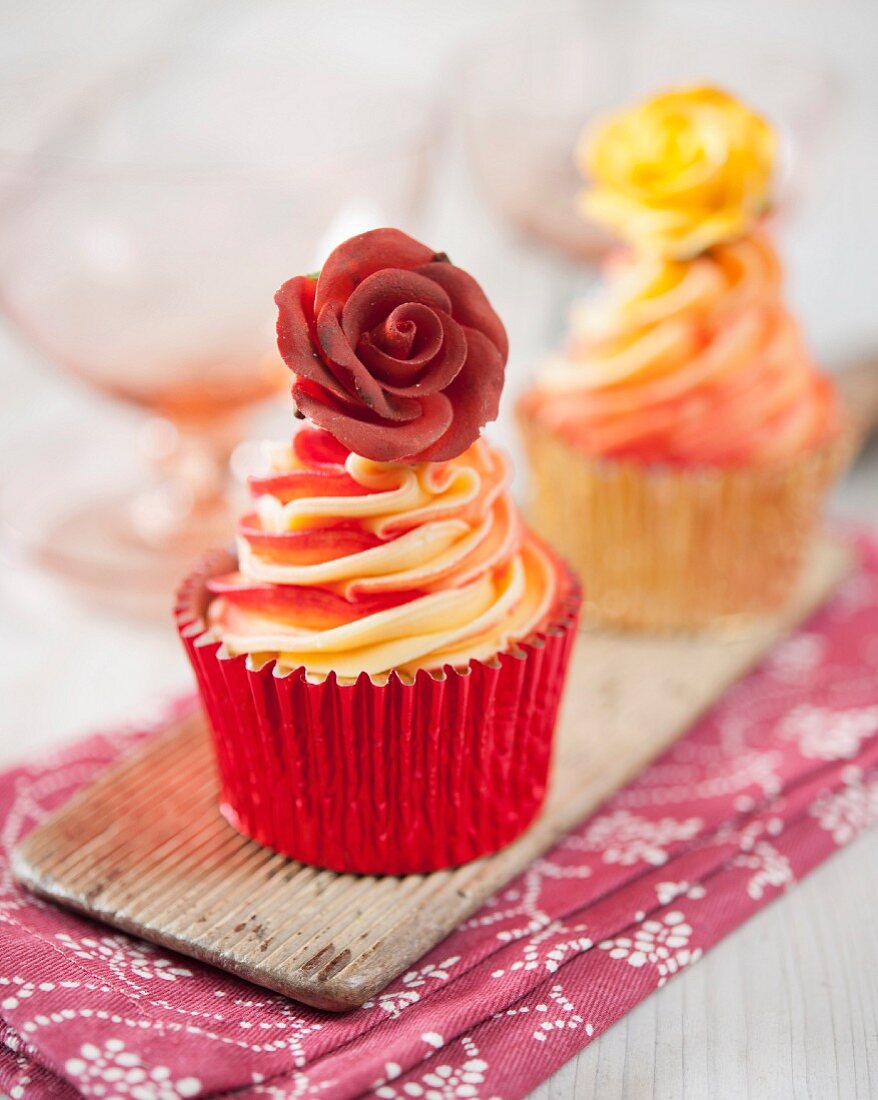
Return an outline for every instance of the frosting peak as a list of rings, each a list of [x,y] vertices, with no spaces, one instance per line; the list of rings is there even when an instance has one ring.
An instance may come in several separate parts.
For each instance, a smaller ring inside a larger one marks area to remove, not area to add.
[[[566,352],[546,362],[536,388],[525,398],[525,408],[587,454],[659,463],[721,465],[774,460],[823,440],[837,424],[837,407],[831,386],[815,368],[804,347],[797,324],[781,300],[782,266],[767,235],[758,233],[682,262],[640,252],[613,258],[601,294],[574,309],[572,334]]]
[[[403,675],[488,658],[538,629],[558,602],[557,570],[551,558],[525,530],[505,491],[510,472],[504,456],[480,439],[448,463],[380,463],[348,451],[324,431],[301,429],[291,445],[272,448],[270,474],[253,480],[254,510],[240,522],[238,536],[239,572],[211,581],[210,625],[231,653],[246,652],[257,662],[277,657],[279,673],[305,666],[310,677],[321,678],[333,672],[348,680],[365,671],[378,680],[395,668]]]

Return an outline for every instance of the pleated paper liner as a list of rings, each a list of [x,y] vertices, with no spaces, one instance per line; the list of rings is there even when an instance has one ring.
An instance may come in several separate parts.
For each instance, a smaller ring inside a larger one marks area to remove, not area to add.
[[[386,874],[425,872],[458,865],[497,850],[518,837],[533,820],[544,801],[555,722],[580,602],[578,586],[570,574],[567,592],[548,628],[488,663],[473,661],[462,671],[447,666],[439,676],[420,671],[410,684],[392,674],[385,684],[376,684],[364,673],[352,684],[339,683],[333,673],[322,683],[308,683],[304,669],[276,676],[274,660],[255,670],[244,656],[220,656],[220,645],[205,630],[208,578],[236,568],[232,555],[221,551],[208,556],[182,586],[178,596],[177,621],[211,726],[221,779],[224,816],[242,833],[298,861],[337,871]]]
[[[846,429],[820,447],[769,467],[685,470],[590,458],[529,416],[525,406],[519,408],[519,422],[530,464],[529,522],[577,571],[587,596],[587,621],[625,628],[680,630],[703,628],[731,617],[761,615],[784,607],[800,575],[817,527],[827,490],[848,463],[855,446],[854,432]]]

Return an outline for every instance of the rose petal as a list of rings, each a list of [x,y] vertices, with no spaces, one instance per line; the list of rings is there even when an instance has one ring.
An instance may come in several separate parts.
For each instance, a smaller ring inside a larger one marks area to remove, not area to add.
[[[453,410],[451,402],[444,394],[429,395],[418,402],[421,414],[418,419],[403,423],[363,419],[359,414],[361,410],[341,407],[330,395],[311,386],[306,387],[296,384],[293,391],[297,406],[310,419],[333,434],[340,442],[362,457],[384,462],[409,460],[412,455],[445,435],[452,422]]]
[[[398,306],[409,303],[418,303],[451,314],[453,304],[447,293],[434,281],[420,274],[403,270],[382,269],[364,279],[343,305],[341,313],[343,331],[351,344],[355,346],[361,334],[371,330],[380,323]]]
[[[445,434],[413,456],[413,461],[445,461],[462,453],[476,440],[485,424],[496,419],[504,380],[504,358],[490,339],[476,329],[464,328],[468,349],[466,362],[452,383],[443,393],[454,409],[454,417]]]
[[[435,252],[399,230],[391,228],[380,228],[351,238],[341,244],[331,253],[320,272],[314,304],[315,312],[319,313],[325,304],[332,302],[342,306],[350,297],[353,291],[366,277],[379,270],[389,268],[411,269],[429,263]]]
[[[343,385],[333,374],[320,355],[313,308],[315,295],[316,281],[307,277],[299,276],[285,282],[274,296],[278,307],[277,340],[280,353],[288,367],[297,375],[307,377],[330,390],[342,399],[348,395]]]
[[[360,358],[380,381],[386,392],[402,397],[408,396],[419,397],[444,390],[453,380],[464,364],[467,353],[467,344],[463,329],[447,314],[429,312],[430,318],[438,327],[438,340],[429,343],[427,351],[438,343],[437,352],[429,359],[422,361],[420,357],[402,361],[396,360],[389,356],[371,342],[371,334],[365,334],[358,348]],[[411,307],[399,307],[405,310]]]
[[[421,414],[416,402],[406,396],[391,397],[360,360],[348,342],[339,322],[337,307],[329,303],[320,312],[317,319],[317,336],[324,355],[331,363],[332,370],[337,378],[342,371],[347,375],[346,391],[340,394],[330,386],[326,388],[346,402],[360,402],[370,411],[382,418],[395,421],[412,420]],[[302,372],[304,377],[321,382],[310,374]]]
[[[418,325],[413,317],[405,316],[403,311],[421,310],[426,320],[432,321],[435,315],[426,307],[411,303],[407,306],[398,307],[386,318],[383,324],[376,326],[371,335],[375,341],[376,347],[380,348],[395,361],[408,361],[414,350],[415,340],[418,334]],[[441,328],[435,326],[435,347],[431,354],[435,354],[441,341]]]
[[[357,353],[364,363],[384,381],[393,384],[400,384],[413,377],[434,358],[441,349],[445,338],[443,323],[436,311],[417,303],[409,303],[395,308],[383,324],[361,336],[357,348]],[[400,331],[403,325],[410,334],[408,353],[404,355],[397,354],[393,341],[388,338],[389,331]]]
[[[504,363],[508,356],[508,338],[504,325],[492,307],[479,283],[464,270],[449,263],[433,263],[415,270],[440,286],[446,291],[452,302],[451,314],[458,323],[482,331],[499,351]]]

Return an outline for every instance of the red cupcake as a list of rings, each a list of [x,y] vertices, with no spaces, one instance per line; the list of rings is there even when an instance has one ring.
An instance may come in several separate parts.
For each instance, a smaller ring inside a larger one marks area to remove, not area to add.
[[[510,843],[535,818],[545,794],[554,724],[580,600],[568,570],[523,525],[506,492],[509,470],[504,456],[479,437],[482,426],[496,417],[507,352],[506,332],[476,281],[441,255],[394,229],[382,229],[348,240],[331,254],[319,275],[293,278],[278,291],[278,344],[294,375],[293,396],[298,412],[316,426],[302,426],[289,445],[272,447],[268,474],[252,480],[253,509],[238,525],[237,558],[226,552],[211,553],[183,584],[178,595],[177,619],[213,731],[223,790],[223,813],[239,831],[298,860],[339,871],[395,874],[436,870],[473,859]]]

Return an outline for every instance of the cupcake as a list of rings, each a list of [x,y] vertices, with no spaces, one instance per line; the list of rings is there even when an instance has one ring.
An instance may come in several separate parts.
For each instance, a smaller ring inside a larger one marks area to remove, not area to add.
[[[222,787],[222,812],[240,832],[296,860],[339,871],[395,874],[430,871],[469,861],[511,843],[536,816],[544,799],[555,720],[578,611],[578,584],[553,552],[525,528],[507,493],[510,465],[479,433],[497,414],[507,355],[507,333],[475,280],[440,254],[394,229],[380,229],[348,240],[331,254],[319,274],[292,278],[278,291],[278,347],[293,376],[293,400],[301,423],[290,442],[269,446],[267,470],[251,480],[252,509],[238,524],[236,552],[213,552],[186,578],[178,594],[177,620],[212,730]]]
[[[776,138],[768,123],[716,88],[697,87],[669,92],[598,124],[583,140],[578,156],[593,185],[581,198],[584,211],[622,238],[623,247],[607,261],[601,285],[591,300],[575,305],[567,346],[544,364],[536,384],[520,399],[518,417],[533,473],[530,512],[535,528],[572,563],[584,584],[591,618],[626,628],[697,629],[729,616],[765,613],[784,604],[801,571],[828,487],[843,467],[851,448],[850,433],[831,382],[816,369],[782,295],[782,270],[764,218],[771,207]]]

